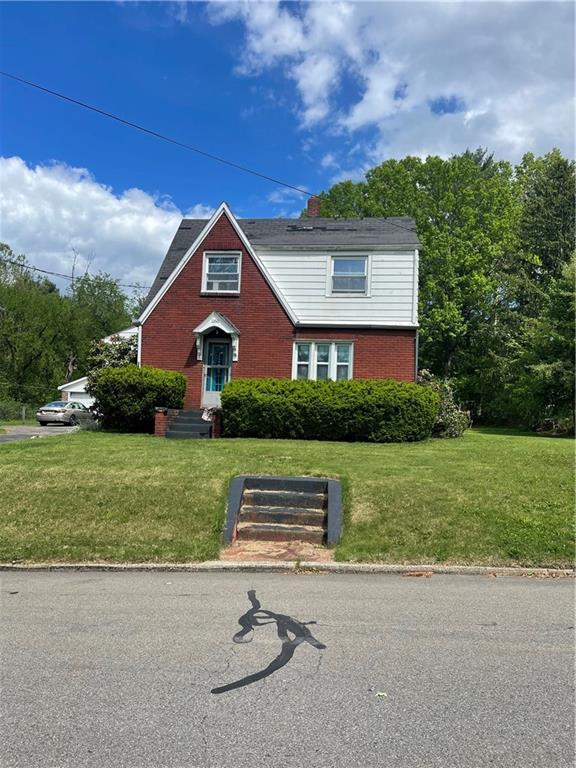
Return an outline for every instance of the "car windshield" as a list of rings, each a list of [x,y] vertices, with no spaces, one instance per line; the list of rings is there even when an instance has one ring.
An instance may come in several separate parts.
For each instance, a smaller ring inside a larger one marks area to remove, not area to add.
[[[65,407],[67,406],[67,402],[63,401],[56,401],[48,403],[44,406],[45,408],[54,407]]]

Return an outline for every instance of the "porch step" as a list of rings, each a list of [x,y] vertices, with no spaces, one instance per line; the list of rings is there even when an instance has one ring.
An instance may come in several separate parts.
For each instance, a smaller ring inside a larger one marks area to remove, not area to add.
[[[315,509],[321,510],[325,508],[326,504],[326,497],[325,493],[312,493],[305,491],[281,490],[273,490],[245,489],[243,497],[243,503],[249,506],[280,507]]]
[[[303,526],[312,526],[323,527],[325,523],[326,513],[324,510],[301,508],[303,507],[279,507],[253,506],[243,505],[240,511],[240,519],[242,522],[265,523],[276,523]]]
[[[243,540],[300,541],[318,544],[324,543],[325,533],[323,528],[318,526],[302,525],[292,525],[276,523],[264,523],[244,522],[240,521],[237,526],[237,533],[238,539]]]
[[[203,434],[211,431],[211,423],[204,421],[200,423],[181,422],[176,420],[169,424],[168,431],[181,432],[186,432],[191,431]]]
[[[209,424],[210,422],[202,418],[202,412],[189,412],[185,411],[180,413],[171,423],[186,424]]]
[[[176,432],[172,431],[168,431],[165,436],[168,439],[210,439],[210,432],[203,433],[192,431],[180,431]]]
[[[176,439],[202,439],[211,437],[212,427],[211,422],[202,419],[202,411],[196,410],[186,410],[179,413],[174,420],[169,423],[166,435],[167,438]]]

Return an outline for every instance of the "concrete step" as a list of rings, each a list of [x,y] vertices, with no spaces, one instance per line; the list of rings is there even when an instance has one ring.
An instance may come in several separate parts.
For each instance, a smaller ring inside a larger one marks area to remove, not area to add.
[[[199,423],[201,424],[181,423],[176,421],[169,424],[168,431],[179,432],[196,432],[200,434],[210,433],[211,429],[211,424],[207,422]]]
[[[173,431],[169,430],[166,434],[166,438],[171,439],[210,439],[210,433],[201,433],[193,431]]]
[[[245,486],[245,490],[266,490],[281,491],[304,492],[316,494],[327,492],[327,480],[312,478],[274,477],[263,476],[259,477],[250,477],[246,479]]]
[[[241,507],[239,518],[240,522],[271,523],[278,523],[285,524],[324,527],[326,519],[326,511],[318,509],[310,509],[299,507],[275,507],[253,506],[245,505]]]
[[[326,505],[326,496],[322,493],[314,493],[291,491],[245,489],[243,496],[243,503],[249,506],[278,507],[285,507],[315,509],[323,509]]]
[[[197,414],[180,414],[172,420],[172,424],[176,423],[189,424],[210,424],[210,422],[203,419],[201,415]]]
[[[297,525],[287,525],[276,523],[264,523],[242,522],[240,521],[237,526],[237,535],[239,540],[301,541],[319,544],[323,543],[325,536],[325,532],[323,528],[317,526]]]

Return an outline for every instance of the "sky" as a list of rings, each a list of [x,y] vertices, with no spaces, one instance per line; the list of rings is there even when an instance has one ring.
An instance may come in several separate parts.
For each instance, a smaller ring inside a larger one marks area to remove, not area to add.
[[[486,147],[498,158],[518,162],[525,152],[543,154],[558,146],[569,158],[574,156],[574,5],[561,2],[268,2],[0,2],[1,69],[313,193],[344,179],[360,180],[366,170],[390,158],[433,154],[446,157],[469,148]],[[69,274],[75,257],[77,270],[104,271],[123,282],[150,285],[182,216],[207,218],[223,199],[238,217],[297,216],[305,205],[305,196],[184,150],[3,77],[0,81],[0,239],[40,268]]]

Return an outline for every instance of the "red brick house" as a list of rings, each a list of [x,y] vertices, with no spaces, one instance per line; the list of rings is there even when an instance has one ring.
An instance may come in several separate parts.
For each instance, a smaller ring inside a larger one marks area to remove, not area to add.
[[[183,219],[159,271],[139,320],[139,364],[183,372],[188,380],[186,408],[218,406],[223,385],[233,377],[265,377],[322,379],[387,378],[408,381],[415,379],[417,348],[417,298],[418,242],[412,218],[325,219],[310,215],[302,219],[236,219],[224,202],[208,221]]]

